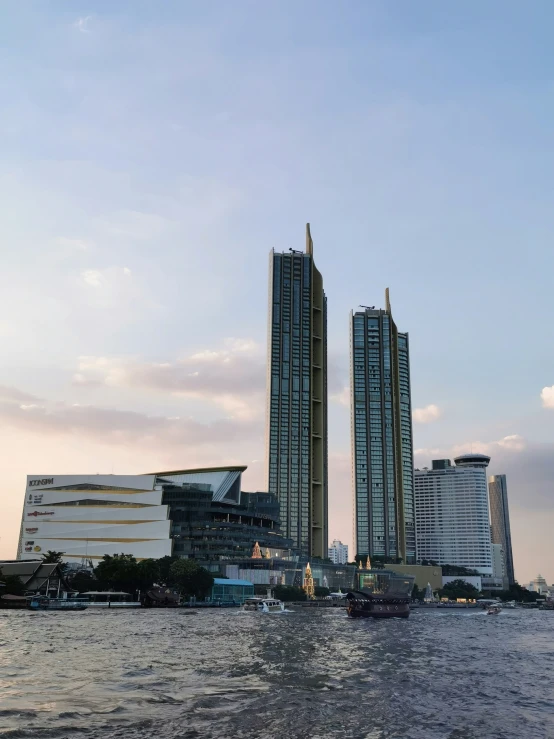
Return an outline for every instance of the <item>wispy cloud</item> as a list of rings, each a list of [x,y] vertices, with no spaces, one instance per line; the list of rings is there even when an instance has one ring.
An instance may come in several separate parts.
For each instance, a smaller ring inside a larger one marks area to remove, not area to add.
[[[93,16],[91,15],[79,18],[74,24],[74,27],[78,30],[83,33],[90,33],[89,23]]]
[[[78,385],[121,387],[148,390],[197,399],[219,406],[232,418],[253,419],[261,417],[264,412],[265,374],[264,353],[262,347],[252,340],[231,338],[225,340],[223,347],[216,350],[208,349],[196,352],[186,357],[165,362],[147,362],[134,358],[81,357],[73,381]]]
[[[329,398],[331,401],[348,408],[350,407],[350,388],[346,385],[340,392],[330,395]]]
[[[263,428],[261,423],[221,419],[212,423],[202,423],[192,418],[175,416],[151,415],[139,412],[59,401],[54,402],[42,400],[14,388],[0,388],[0,426],[9,427],[32,433],[79,437],[102,443],[114,443],[122,446],[131,445],[165,445],[191,447],[222,445],[222,455],[226,445],[247,440],[254,441],[260,438]]]
[[[89,250],[91,243],[83,239],[77,239],[64,237],[60,237],[55,240],[58,245],[77,252],[84,252]]]
[[[105,269],[85,269],[80,274],[82,281],[87,285],[94,288],[108,288],[114,285],[115,282],[121,279],[130,278],[132,274],[131,269],[127,267],[112,267]]]
[[[441,411],[437,405],[430,404],[425,407],[413,410],[413,422],[423,424],[431,423],[439,419],[441,415]]]

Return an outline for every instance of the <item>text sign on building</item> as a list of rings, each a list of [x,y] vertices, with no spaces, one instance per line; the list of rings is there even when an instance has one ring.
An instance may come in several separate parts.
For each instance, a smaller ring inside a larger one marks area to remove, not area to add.
[[[49,485],[53,484],[54,480],[54,478],[42,478],[44,479],[40,479],[30,480],[28,484],[30,486],[28,487],[34,486],[38,486]]]

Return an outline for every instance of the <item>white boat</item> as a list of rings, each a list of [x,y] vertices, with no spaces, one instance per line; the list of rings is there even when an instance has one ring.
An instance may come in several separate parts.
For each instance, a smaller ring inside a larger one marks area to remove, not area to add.
[[[487,608],[487,615],[499,615],[502,609],[498,606],[491,606]]]
[[[133,600],[132,594],[124,592],[102,591],[89,591],[82,594],[82,596],[88,598],[88,606],[92,608],[136,608],[141,607],[141,602]]]
[[[244,602],[243,609],[245,611],[257,611],[266,613],[283,612],[285,609],[285,605],[281,600],[273,598],[249,598]]]

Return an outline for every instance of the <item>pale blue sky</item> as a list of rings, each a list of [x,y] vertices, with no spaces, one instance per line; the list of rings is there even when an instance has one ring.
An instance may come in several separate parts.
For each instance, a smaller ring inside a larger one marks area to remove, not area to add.
[[[437,405],[440,418],[414,427],[419,465],[468,444],[490,451],[492,471],[510,474],[518,577],[527,582],[539,569],[554,582],[551,534],[553,525],[554,411],[541,404],[541,390],[554,384],[552,272],[554,63],[551,39],[554,13],[551,2],[302,2],[133,2],[26,2],[3,6],[0,20],[1,138],[0,204],[3,238],[0,302],[1,384],[42,399],[32,403],[8,396],[0,420],[9,445],[7,509],[0,550],[12,551],[27,472],[137,471],[170,462],[180,466],[240,459],[250,465],[250,488],[263,486],[263,363],[265,354],[268,250],[304,247],[304,222],[310,221],[329,306],[329,349],[332,362],[330,451],[332,470],[330,536],[350,539],[349,410],[338,402],[348,379],[348,313],[360,303],[380,306],[389,285],[396,324],[410,333],[414,408]],[[233,429],[200,450],[173,418],[206,424],[228,417]],[[163,431],[135,436],[122,429],[125,410],[162,420]],[[200,391],[189,385],[207,377]]]

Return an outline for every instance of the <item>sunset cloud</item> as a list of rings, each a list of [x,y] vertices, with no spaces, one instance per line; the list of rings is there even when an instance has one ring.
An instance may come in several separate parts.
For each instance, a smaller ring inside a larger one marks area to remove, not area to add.
[[[413,410],[413,422],[418,423],[425,424],[435,422],[441,415],[441,411],[438,406],[431,404],[421,408]]]
[[[554,409],[554,385],[552,386],[548,386],[543,388],[541,392],[541,399],[543,407],[550,409]]]
[[[265,412],[264,398],[266,386],[265,355],[260,346],[251,339],[227,338],[222,348],[215,350],[202,350],[185,357],[164,362],[147,362],[133,358],[81,357],[73,381],[77,385],[120,387],[154,391],[160,393],[197,399],[221,407],[230,418],[249,419],[261,418]]]

